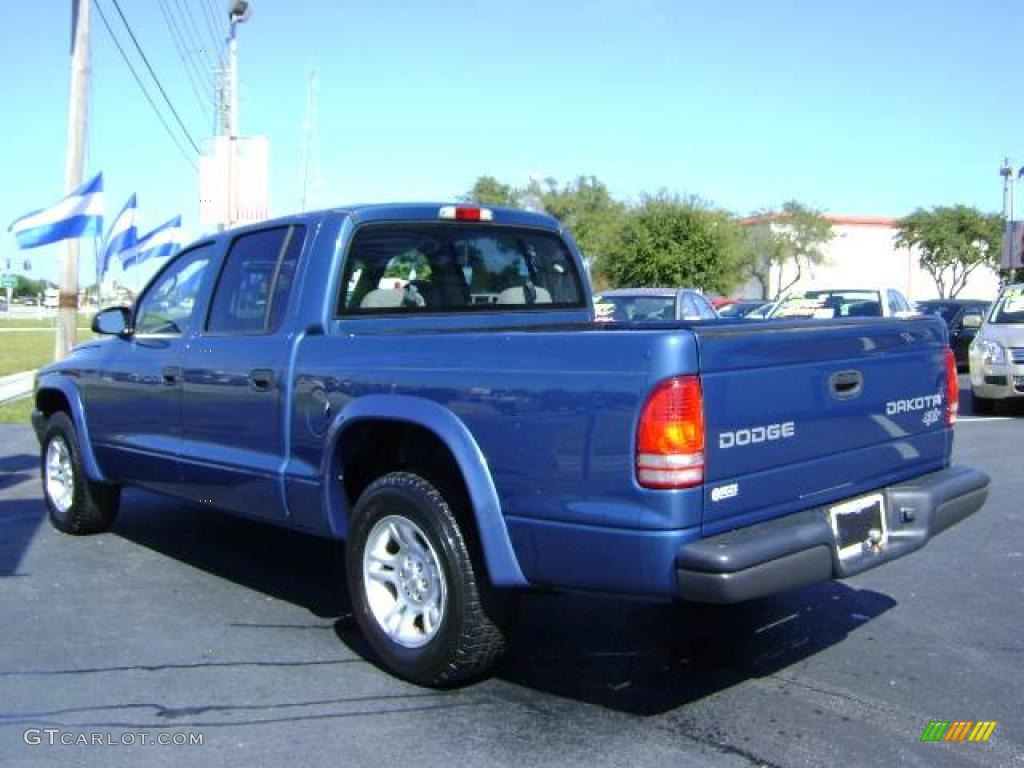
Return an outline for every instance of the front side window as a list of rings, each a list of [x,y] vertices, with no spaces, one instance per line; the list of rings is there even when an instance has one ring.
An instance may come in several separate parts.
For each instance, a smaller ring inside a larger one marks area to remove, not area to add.
[[[519,311],[537,308],[583,308],[585,304],[575,264],[565,244],[557,234],[524,228],[438,224],[391,224],[365,226],[355,234],[346,262],[338,305],[339,315],[422,312]]]
[[[207,326],[208,332],[245,334],[274,332],[279,325],[289,298],[299,253],[302,247],[305,226],[293,226],[258,231],[241,235],[233,241],[213,295]]]
[[[181,254],[159,274],[138,303],[135,315],[134,329],[136,334],[163,335],[185,335],[190,328],[195,307],[195,302],[213,248],[213,244],[204,244]]]

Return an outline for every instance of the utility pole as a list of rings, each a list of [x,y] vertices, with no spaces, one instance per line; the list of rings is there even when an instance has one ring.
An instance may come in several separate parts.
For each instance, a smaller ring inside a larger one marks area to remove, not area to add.
[[[1003,199],[1004,217],[1007,222],[1012,222],[1014,215],[1014,185],[1016,174],[1016,170],[1011,162],[1009,158],[1004,158],[1003,164],[1000,168],[1000,174],[1003,178],[1004,182]]]
[[[230,16],[228,92],[229,101],[228,116],[228,207],[227,224],[228,228],[234,227],[237,216],[237,163],[238,103],[237,93],[238,85],[238,72],[236,23],[233,11]]]
[[[1003,179],[1004,246],[1002,257],[1002,266],[1009,270],[1010,279],[1012,279],[1014,265],[1014,250],[1012,242],[1014,231],[1014,224],[1015,190],[1017,170],[1008,158],[1004,158],[1003,164],[1000,168],[1000,174]]]
[[[238,219],[238,73],[238,48],[236,30],[238,24],[246,22],[252,13],[251,3],[244,0],[233,0],[229,7],[229,80],[228,87],[229,93],[228,126],[228,228],[234,226]]]
[[[318,100],[319,88],[318,73],[316,69],[312,69],[309,74],[309,81],[306,118],[304,128],[303,161],[300,212],[306,212],[309,198],[309,179],[311,163],[317,163],[315,185],[319,180],[319,156],[314,162],[313,155],[315,148],[313,142],[317,141],[318,121]]]
[[[83,183],[84,150],[88,119],[90,60],[90,12],[91,0],[72,0],[71,65],[68,120],[65,189],[68,194]],[[59,360],[66,356],[75,343],[77,326],[79,238],[71,238],[64,241],[65,252],[62,265],[55,342],[54,359]]]

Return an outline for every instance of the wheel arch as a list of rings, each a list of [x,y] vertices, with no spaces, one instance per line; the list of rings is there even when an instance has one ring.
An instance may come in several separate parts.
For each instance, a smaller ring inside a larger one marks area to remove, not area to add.
[[[406,395],[367,395],[351,402],[336,418],[326,435],[321,475],[324,479],[323,504],[328,524],[335,536],[343,539],[347,533],[348,517],[358,495],[371,481],[390,471],[425,469],[433,470],[436,477],[446,464],[462,487],[475,530],[469,532],[478,542],[491,583],[499,587],[523,586],[527,584],[516,557],[501,510],[500,503],[485,457],[466,425],[449,410],[433,401]],[[444,454],[431,453],[431,445],[444,448]],[[367,445],[373,446],[366,455],[358,449]]]
[[[96,459],[89,436],[89,431],[84,415],[84,407],[79,390],[72,382],[53,376],[42,376],[34,395],[35,410],[41,415],[39,422],[36,426],[38,437],[42,437],[41,428],[47,418],[57,411],[64,411],[69,415],[75,427],[79,451],[83,467],[89,479],[95,482],[107,482]]]

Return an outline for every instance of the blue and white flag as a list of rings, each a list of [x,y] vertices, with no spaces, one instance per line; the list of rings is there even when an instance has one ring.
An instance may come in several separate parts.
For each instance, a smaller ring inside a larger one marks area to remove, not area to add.
[[[14,221],[9,228],[16,238],[20,249],[33,248],[67,239],[101,235],[103,227],[103,186],[102,173],[98,173],[90,180],[75,190],[54,206],[28,214]]]
[[[115,219],[108,233],[103,248],[100,275],[101,281],[108,270],[112,260],[120,258],[120,254],[136,245],[137,241],[136,209],[137,205],[136,195],[132,194],[128,201]]]
[[[139,239],[136,244],[123,253],[121,257],[122,268],[127,269],[151,258],[157,258],[171,256],[178,252],[182,246],[183,233],[181,227],[181,219],[180,214],[161,225]]]

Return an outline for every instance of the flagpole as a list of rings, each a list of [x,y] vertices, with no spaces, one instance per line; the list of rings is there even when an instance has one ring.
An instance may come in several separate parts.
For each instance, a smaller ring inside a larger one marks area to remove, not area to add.
[[[82,184],[84,165],[84,148],[88,119],[88,106],[90,63],[90,10],[91,0],[72,0],[72,29],[70,86],[69,93],[67,151],[65,186],[68,193]],[[58,315],[55,337],[54,359],[59,360],[66,356],[75,343],[77,326],[79,238],[69,238],[64,241],[65,250],[61,273]]]
[[[103,307],[101,299],[102,293],[101,282],[102,284],[100,244],[100,235],[94,235],[94,263],[96,275],[96,298],[97,310]]]

